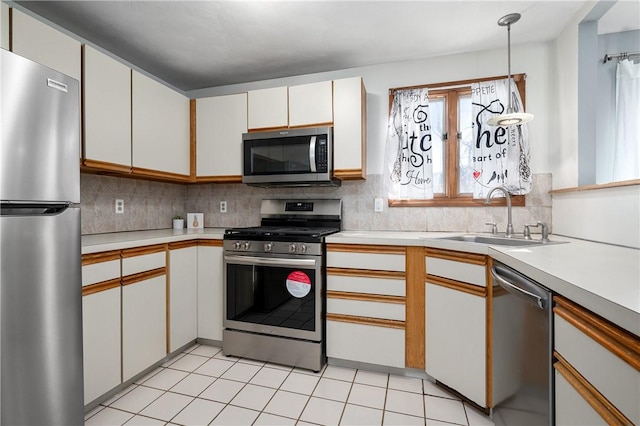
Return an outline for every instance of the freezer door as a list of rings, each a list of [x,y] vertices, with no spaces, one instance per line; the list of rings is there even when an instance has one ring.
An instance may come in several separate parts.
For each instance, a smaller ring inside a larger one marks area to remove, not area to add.
[[[80,203],[79,175],[80,143],[79,86],[77,80],[0,48],[1,121],[0,132],[0,200],[31,201],[68,201],[74,203]]]
[[[79,425],[83,423],[83,383],[81,277],[80,220],[80,208],[51,207],[41,216],[33,206],[25,208],[25,216],[19,216],[19,209],[6,209],[4,205],[0,217],[0,327],[1,425]]]

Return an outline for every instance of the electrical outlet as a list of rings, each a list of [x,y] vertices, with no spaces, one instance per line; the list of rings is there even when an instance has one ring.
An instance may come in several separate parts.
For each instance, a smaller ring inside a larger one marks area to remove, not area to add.
[[[122,199],[115,199],[115,213],[118,214],[123,214],[124,212],[124,200]]]
[[[222,213],[226,213],[227,211],[227,201],[220,201],[220,212]]]
[[[377,212],[383,212],[383,199],[381,198],[375,198],[374,201],[374,211]]]

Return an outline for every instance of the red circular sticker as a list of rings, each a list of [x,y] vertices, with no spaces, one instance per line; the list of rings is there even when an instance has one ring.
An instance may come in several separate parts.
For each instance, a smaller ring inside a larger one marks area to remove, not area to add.
[[[310,292],[311,288],[311,281],[308,275],[301,271],[294,271],[288,275],[286,281],[286,285],[287,289],[291,295],[297,298],[302,298],[306,296]]]

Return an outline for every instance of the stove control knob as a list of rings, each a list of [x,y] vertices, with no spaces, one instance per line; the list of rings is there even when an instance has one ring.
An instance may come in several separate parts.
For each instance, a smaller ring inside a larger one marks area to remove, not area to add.
[[[249,241],[245,241],[247,242],[244,242],[244,250],[249,250],[250,246],[251,245]]]
[[[293,244],[293,243],[289,245],[289,252],[291,253],[295,253],[297,248],[296,244]]]
[[[264,252],[271,252],[273,249],[273,244],[270,242],[266,242],[268,243],[264,243]]]
[[[233,246],[235,250],[240,250],[241,246],[241,242],[237,241],[236,241]]]
[[[306,253],[307,251],[307,246],[304,244],[303,243],[300,247],[299,251],[302,253]]]

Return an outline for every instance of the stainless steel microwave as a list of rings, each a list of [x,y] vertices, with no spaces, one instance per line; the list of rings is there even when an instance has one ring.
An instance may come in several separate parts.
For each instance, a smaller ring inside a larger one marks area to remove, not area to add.
[[[255,186],[271,187],[276,186],[340,186],[340,180],[333,178],[333,137],[332,127],[318,127],[314,128],[291,129],[276,131],[247,133],[243,134],[243,183]]]

